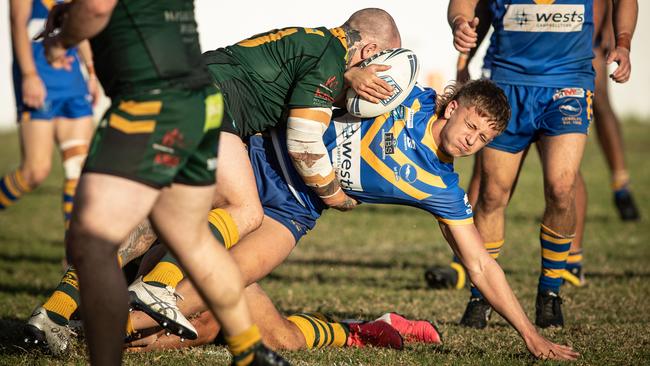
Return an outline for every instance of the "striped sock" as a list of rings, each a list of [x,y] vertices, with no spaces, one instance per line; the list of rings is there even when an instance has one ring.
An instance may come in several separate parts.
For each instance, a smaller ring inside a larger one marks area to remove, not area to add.
[[[10,206],[18,200],[22,195],[31,191],[30,187],[26,183],[19,169],[18,169],[4,176],[0,181],[0,211]]]
[[[497,260],[500,254],[501,249],[504,243],[504,239],[493,242],[488,242],[484,243],[485,248],[493,259]],[[471,283],[471,296],[477,298],[483,298],[483,297],[479,290]]]
[[[539,280],[539,290],[550,290],[558,294],[562,283],[562,275],[565,269],[570,248],[574,235],[567,236],[559,234],[548,227],[542,224],[540,232],[540,237],[542,260],[542,273]]]
[[[301,313],[290,315],[287,319],[295,324],[304,336],[306,345],[308,349],[316,348],[320,348],[328,346],[337,347],[342,347],[346,345],[349,332],[347,326],[342,323],[333,322],[322,314],[318,313]]]
[[[582,265],[583,256],[583,252],[582,248],[574,251],[570,251],[568,256],[567,261],[566,269],[569,270],[573,268],[581,267]]]
[[[231,215],[225,209],[214,209],[208,214],[209,226],[216,239],[228,249],[235,245],[239,240],[239,234],[238,229]]]
[[[239,366],[243,366],[250,365],[254,360],[254,355],[253,351],[255,346],[261,342],[261,336],[258,328],[256,325],[252,325],[249,329],[235,336],[230,337],[228,336],[224,337],[233,356],[233,361],[232,365]]]
[[[450,263],[450,267],[455,271],[457,272],[457,281],[455,285],[455,289],[460,289],[464,287],[466,283],[467,279],[466,273],[464,268],[460,262],[460,261],[455,254],[453,257],[452,263]]]
[[[63,209],[65,229],[68,230],[72,214],[73,206],[73,202],[76,189],[78,183],[78,179],[66,179],[64,183],[63,192]]]
[[[72,314],[79,307],[79,290],[78,279],[74,269],[71,265],[64,275],[60,283],[50,297],[43,306],[46,310],[49,318],[59,325],[67,325]]]
[[[168,251],[165,255],[153,269],[143,277],[143,282],[154,286],[163,287],[169,286],[175,288],[184,277],[184,274],[176,258]]]

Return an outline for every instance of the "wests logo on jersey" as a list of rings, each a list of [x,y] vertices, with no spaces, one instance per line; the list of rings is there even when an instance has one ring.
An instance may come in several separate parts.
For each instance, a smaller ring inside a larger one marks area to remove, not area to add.
[[[505,31],[536,32],[581,32],[585,19],[585,6],[582,4],[545,4],[541,5],[531,4],[512,4],[507,7],[506,13],[503,18],[503,26]]]

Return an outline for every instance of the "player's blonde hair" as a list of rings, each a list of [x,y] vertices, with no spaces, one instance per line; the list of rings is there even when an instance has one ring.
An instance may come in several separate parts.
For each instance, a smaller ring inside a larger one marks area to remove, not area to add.
[[[494,129],[500,133],[505,130],[511,115],[511,109],[507,98],[502,89],[489,80],[482,79],[468,82],[459,87],[455,84],[448,85],[444,88],[443,93],[438,95],[436,103],[436,114],[439,118],[444,115],[444,112],[451,101],[457,100],[461,105],[475,108],[477,114],[482,117],[487,117]]]

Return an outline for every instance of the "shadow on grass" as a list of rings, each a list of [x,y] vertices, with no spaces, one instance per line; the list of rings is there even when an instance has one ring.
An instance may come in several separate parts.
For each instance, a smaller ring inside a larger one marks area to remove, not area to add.
[[[0,261],[9,262],[19,262],[24,261],[37,264],[57,264],[61,263],[61,257],[48,257],[40,255],[28,254],[17,254],[1,253],[0,251]]]
[[[46,288],[38,286],[34,286],[22,284],[13,285],[7,284],[0,284],[0,297],[4,297],[8,294],[10,295],[25,294],[33,296],[47,296],[52,292],[52,288]]]
[[[0,329],[3,329],[0,333],[0,355],[6,355],[27,354],[32,352],[25,347],[23,336],[23,327],[26,320],[8,317],[10,318],[0,318]]]
[[[386,261],[364,261],[344,259],[323,259],[315,258],[313,259],[288,259],[284,264],[316,266],[346,267],[365,268],[376,269],[399,268],[403,269],[410,268],[425,268],[425,265],[410,262],[398,261],[394,262]]]

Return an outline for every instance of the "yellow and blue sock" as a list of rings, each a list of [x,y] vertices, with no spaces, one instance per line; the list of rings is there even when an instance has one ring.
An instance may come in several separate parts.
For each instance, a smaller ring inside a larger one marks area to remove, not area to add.
[[[66,179],[64,183],[63,192],[63,205],[64,223],[66,231],[69,227],[72,214],[74,197],[78,181],[77,179]]]
[[[287,319],[296,325],[303,335],[308,349],[316,348],[320,348],[328,346],[335,347],[342,347],[346,345],[349,332],[347,325],[337,322],[333,322],[322,314],[318,313],[300,313],[291,315]]]
[[[484,243],[485,248],[493,259],[497,260],[500,254],[501,249],[504,243],[504,239],[493,242],[488,242]],[[472,284],[470,289],[471,291],[471,296],[478,298],[484,298],[483,297],[479,290]]]
[[[60,325],[67,325],[71,316],[78,307],[79,305],[79,287],[77,274],[72,266],[69,266],[61,281],[53,293],[43,306],[46,310],[49,318],[56,323]]]
[[[12,205],[24,194],[32,191],[25,181],[19,169],[18,169],[4,176],[0,181],[0,210],[3,210]]]
[[[539,280],[539,290],[550,290],[558,294],[562,283],[562,276],[565,270],[570,248],[574,235],[563,235],[556,232],[550,228],[542,224],[540,232],[540,239],[542,259],[542,273]]]

